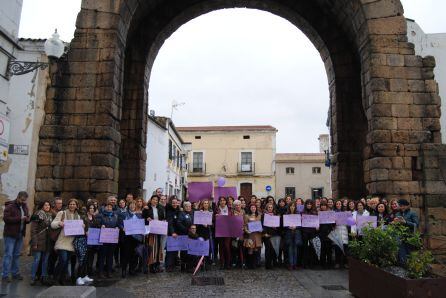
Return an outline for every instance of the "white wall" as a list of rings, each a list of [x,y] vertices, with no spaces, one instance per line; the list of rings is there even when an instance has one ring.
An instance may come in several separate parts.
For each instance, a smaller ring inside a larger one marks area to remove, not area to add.
[[[426,34],[417,23],[411,20],[407,20],[407,28],[408,40],[415,45],[415,53],[423,57],[430,55],[435,57],[436,62],[436,66],[434,70],[435,78],[439,86],[439,94],[442,100],[441,109],[441,116],[440,120],[441,124],[442,142],[446,144],[446,33],[432,34]]]
[[[147,154],[146,169],[146,178],[144,184],[144,188],[148,199],[157,188],[161,187],[165,190],[165,184],[167,180],[168,156],[168,144],[167,131],[161,128],[150,120],[148,122],[147,144],[146,149]]]
[[[22,8],[22,4],[23,0],[2,0],[0,7],[0,26],[3,30],[6,33],[13,38],[17,38],[19,29],[21,12]]]

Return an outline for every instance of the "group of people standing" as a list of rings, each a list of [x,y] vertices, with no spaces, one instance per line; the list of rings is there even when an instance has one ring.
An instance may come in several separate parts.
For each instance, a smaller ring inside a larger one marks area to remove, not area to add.
[[[178,267],[182,271],[192,272],[199,259],[185,251],[166,251],[166,244],[168,237],[188,236],[190,239],[209,240],[209,254],[204,258],[203,267],[206,271],[213,265],[219,265],[220,269],[244,268],[253,269],[262,265],[261,251],[264,247],[264,265],[266,269],[285,267],[291,270],[319,265],[326,269],[347,267],[346,258],[349,240],[358,236],[356,225],[321,224],[317,227],[283,226],[283,216],[287,214],[308,214],[317,215],[319,211],[351,212],[355,223],[358,216],[375,215],[380,226],[397,223],[416,229],[418,225],[418,217],[410,210],[408,201],[404,199],[388,201],[384,198],[374,197],[355,201],[345,198],[338,200],[323,198],[305,200],[288,196],[277,201],[271,196],[265,198],[221,197],[214,202],[213,197],[196,202],[181,201],[175,196],[168,198],[162,194],[161,189],[157,189],[147,202],[130,194],[119,200],[114,196],[110,196],[103,205],[93,198],[83,203],[73,198],[68,200],[65,209],[61,198],[56,198],[52,201],[43,200],[31,216],[25,203],[29,195],[21,191],[15,200],[7,203],[4,213],[4,237],[5,247],[2,281],[20,280],[19,259],[27,223],[31,224],[30,250],[33,256],[31,272],[31,284],[41,281],[43,285],[65,284],[70,276],[72,284],[82,285],[92,282],[94,277],[98,279],[107,278],[119,268],[122,278],[140,273],[174,272]],[[145,235],[125,235],[124,220],[143,219],[147,225],[153,220],[168,221],[168,235],[149,234]],[[242,216],[244,223],[242,237],[215,237],[215,219],[220,216]],[[89,228],[119,229],[119,240],[117,244],[88,245],[87,239]],[[84,235],[74,236],[65,235],[64,220],[83,220]],[[250,222],[263,222],[266,215],[280,216],[280,227],[263,226],[261,231],[250,231]],[[194,224],[194,211],[213,212],[213,225]],[[332,231],[336,231],[341,235],[342,247],[333,243],[329,236]],[[320,248],[316,249],[314,241],[316,237],[320,240]]]

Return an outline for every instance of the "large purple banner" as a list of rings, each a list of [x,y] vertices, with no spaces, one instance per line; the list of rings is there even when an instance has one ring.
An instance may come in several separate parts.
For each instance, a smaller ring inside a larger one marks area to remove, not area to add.
[[[237,199],[237,188],[235,187],[214,187],[214,202],[218,202],[219,197],[224,196],[222,197],[226,197],[226,198],[230,196],[234,198],[235,199]]]
[[[216,237],[242,237],[243,235],[243,224],[244,226],[243,216],[231,216],[217,215],[216,218]]]
[[[209,199],[212,197],[213,183],[211,182],[191,182],[189,183],[188,184],[188,198],[190,202],[194,202],[199,201],[205,199]]]

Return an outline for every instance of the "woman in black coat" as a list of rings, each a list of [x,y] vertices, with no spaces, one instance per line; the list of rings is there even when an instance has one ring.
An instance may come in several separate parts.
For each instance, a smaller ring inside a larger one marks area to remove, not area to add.
[[[171,200],[170,204],[167,204],[166,209],[166,218],[168,222],[168,236],[177,237],[181,229],[179,222],[181,210],[180,209],[180,203],[177,198],[173,197]],[[178,251],[166,252],[166,272],[172,272],[175,267],[175,260],[178,255]]]

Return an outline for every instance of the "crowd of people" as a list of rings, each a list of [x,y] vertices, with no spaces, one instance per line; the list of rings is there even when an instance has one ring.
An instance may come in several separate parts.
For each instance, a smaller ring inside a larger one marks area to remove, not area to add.
[[[43,200],[31,215],[26,204],[28,196],[26,192],[20,192],[15,200],[7,203],[4,212],[4,251],[2,281],[22,280],[19,269],[19,259],[27,224],[31,223],[30,252],[33,257],[31,272],[31,285],[40,282],[45,285],[73,283],[80,285],[88,284],[95,279],[109,278],[113,272],[120,273],[122,278],[138,274],[180,271],[191,272],[197,266],[198,258],[185,251],[166,251],[166,237],[188,236],[188,238],[209,240],[209,253],[204,259],[202,269],[207,270],[217,265],[222,271],[237,268],[254,269],[263,266],[267,269],[282,267],[292,270],[320,266],[325,269],[347,268],[348,243],[355,237],[360,237],[355,224],[321,224],[317,227],[283,226],[283,214],[317,214],[322,211],[351,212],[355,223],[358,216],[375,215],[379,226],[398,223],[416,230],[418,223],[417,215],[410,209],[408,200],[402,199],[389,201],[385,198],[373,197],[358,200],[321,198],[304,200],[300,198],[294,199],[290,196],[276,200],[271,196],[259,198],[254,195],[249,198],[220,197],[214,202],[213,197],[196,202],[180,201],[175,195],[168,198],[158,188],[147,202],[130,194],[121,199],[111,195],[102,205],[92,197],[84,203],[74,198],[68,200],[65,207],[63,200],[57,196],[53,201]],[[143,219],[147,224],[153,220],[168,221],[168,235],[149,234],[145,235],[125,235],[124,220]],[[242,216],[244,223],[242,237],[216,237],[214,222],[218,216]],[[119,240],[117,244],[88,245],[87,239],[89,228],[110,228],[119,229]],[[249,222],[263,221],[266,215],[281,216],[280,227],[263,226],[262,231],[250,232]],[[64,220],[77,220],[83,221],[84,235],[66,236],[64,230]],[[213,213],[213,225],[194,224],[194,211],[208,211]],[[342,245],[335,245],[328,235],[335,230],[341,237]],[[320,240],[320,249],[318,254],[313,241],[317,236]]]

